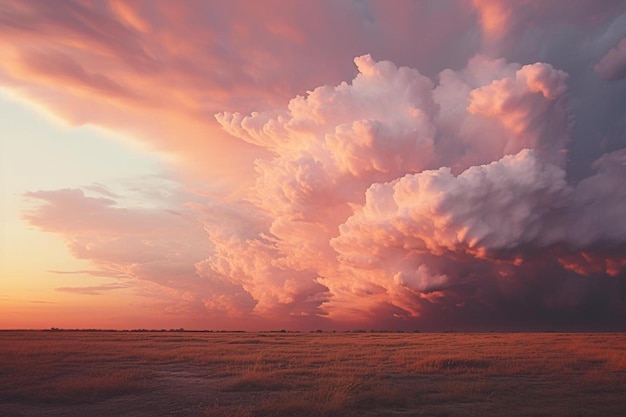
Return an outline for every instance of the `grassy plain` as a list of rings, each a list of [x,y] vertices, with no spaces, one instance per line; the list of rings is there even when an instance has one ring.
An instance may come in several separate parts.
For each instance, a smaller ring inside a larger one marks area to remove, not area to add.
[[[93,332],[4,331],[0,335],[0,415],[8,417],[44,416],[48,417],[101,416],[111,417],[176,416],[184,417],[375,416],[626,416],[626,334],[495,334],[345,333]]]

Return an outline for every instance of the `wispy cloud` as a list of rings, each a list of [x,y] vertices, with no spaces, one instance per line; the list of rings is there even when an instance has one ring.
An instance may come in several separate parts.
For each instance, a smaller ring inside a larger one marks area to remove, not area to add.
[[[54,289],[57,291],[77,294],[86,295],[101,295],[107,292],[120,289],[128,288],[128,285],[122,284],[114,283],[112,284],[104,284],[95,286],[73,287],[59,287]]]

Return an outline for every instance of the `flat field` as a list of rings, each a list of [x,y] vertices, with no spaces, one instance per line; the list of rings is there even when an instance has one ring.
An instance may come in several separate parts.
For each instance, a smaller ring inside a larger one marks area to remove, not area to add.
[[[626,334],[570,334],[548,333],[516,334],[325,333],[112,332],[1,331],[0,336],[0,417],[47,416],[61,417],[246,416],[338,416],[626,416]]]

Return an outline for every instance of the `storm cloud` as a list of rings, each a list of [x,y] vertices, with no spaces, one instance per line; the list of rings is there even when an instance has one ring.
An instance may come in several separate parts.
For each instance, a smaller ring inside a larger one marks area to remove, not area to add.
[[[148,208],[125,204],[120,194],[99,192],[103,187],[29,192],[23,218],[34,227],[63,236],[73,256],[90,261],[97,270],[164,302],[178,315],[193,314],[195,326],[226,318],[232,323],[285,323],[298,328],[544,328],[552,326],[622,328],[626,314],[626,108],[625,62],[626,4],[616,1],[556,3],[479,0],[404,2],[273,2],[262,7],[246,2],[211,3],[67,2],[53,6],[44,1],[6,2],[0,14],[0,32],[6,57],[0,65],[0,86],[74,124],[91,123],[120,132],[169,157],[177,189]],[[86,287],[90,294],[118,287]]]

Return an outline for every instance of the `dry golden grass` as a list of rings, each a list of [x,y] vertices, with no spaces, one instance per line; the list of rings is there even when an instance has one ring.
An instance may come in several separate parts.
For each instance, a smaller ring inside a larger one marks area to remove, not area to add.
[[[339,416],[626,416],[626,334],[518,334],[258,333],[10,332],[0,332],[0,415],[7,416],[160,416]]]

